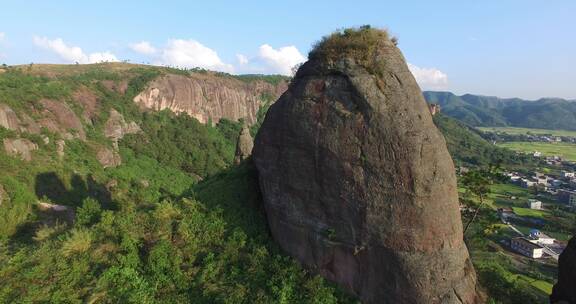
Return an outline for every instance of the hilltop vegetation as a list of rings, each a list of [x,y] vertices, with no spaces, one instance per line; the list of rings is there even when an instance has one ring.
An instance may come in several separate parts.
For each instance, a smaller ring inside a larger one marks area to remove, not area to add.
[[[449,92],[424,92],[424,96],[429,103],[437,103],[441,105],[443,113],[447,115],[455,118],[472,126],[493,127],[515,127],[549,129],[576,130],[576,126],[573,122],[576,121],[576,102],[562,99],[552,98],[544,98],[534,101],[524,100],[517,98],[505,99],[500,98],[467,94],[462,96],[457,96]]]

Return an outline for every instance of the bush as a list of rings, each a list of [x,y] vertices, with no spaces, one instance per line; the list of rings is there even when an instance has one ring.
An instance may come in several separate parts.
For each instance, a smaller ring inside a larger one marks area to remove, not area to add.
[[[90,197],[84,199],[81,207],[77,209],[76,214],[76,224],[80,226],[89,226],[99,221],[101,213],[102,212],[100,203],[96,200]]]
[[[357,28],[349,28],[335,32],[327,36],[323,37],[320,41],[315,44],[309,54],[309,59],[327,60],[325,61],[334,62],[341,58],[348,57],[354,58],[358,63],[362,64],[366,67],[370,67],[369,63],[372,59],[375,51],[380,47],[384,41],[390,41],[387,31],[373,28],[367,25]]]
[[[67,257],[71,256],[75,254],[81,254],[87,252],[90,248],[92,244],[93,237],[90,231],[82,229],[75,229],[71,231],[71,232],[68,238],[63,242],[62,247],[62,251],[63,255]]]

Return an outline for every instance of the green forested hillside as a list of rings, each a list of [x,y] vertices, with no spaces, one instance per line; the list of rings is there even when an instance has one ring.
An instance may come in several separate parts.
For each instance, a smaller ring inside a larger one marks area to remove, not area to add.
[[[97,97],[95,116],[82,122],[85,137],[67,136],[63,156],[59,155],[57,142],[68,135],[68,130],[53,131],[43,127],[40,133],[30,133],[27,125],[22,131],[0,127],[0,139],[24,138],[38,146],[29,162],[0,150],[0,250],[0,303],[338,303],[353,301],[318,276],[312,275],[282,253],[271,240],[261,208],[255,173],[249,162],[233,168],[231,164],[240,123],[223,120],[214,126],[200,124],[193,118],[168,112],[142,112],[131,100],[157,74],[172,72],[162,68],[123,67],[119,69],[104,65],[45,68],[51,76],[38,75],[25,69],[10,70],[0,74],[0,103],[9,105],[22,121],[25,114],[38,121],[49,118],[40,100],[48,98],[68,106],[81,118],[86,114],[87,106],[77,102],[74,95],[79,88]],[[111,149],[112,143],[103,133],[111,109],[121,112],[126,120],[136,122],[142,131],[120,139],[118,151],[123,163],[116,167],[105,168],[98,162],[97,153],[103,147]],[[109,89],[111,83],[119,85],[127,80],[127,86],[124,92]],[[50,208],[69,208],[65,212]],[[251,82],[255,75],[243,80]]]
[[[46,66],[11,68],[0,74],[0,105],[8,106],[17,116],[3,108],[2,125],[10,125],[11,130],[0,126],[0,140],[25,139],[37,147],[28,161],[0,149],[0,250],[0,303],[183,303],[346,303],[355,301],[337,288],[300,267],[294,260],[284,255],[271,239],[261,205],[256,173],[250,162],[234,167],[232,162],[235,145],[242,123],[223,119],[213,126],[201,124],[194,118],[169,112],[141,111],[132,100],[151,80],[165,73],[189,73],[162,68],[125,65],[81,65],[77,66]],[[437,115],[434,120],[445,136],[450,150],[457,163],[479,165],[498,162],[518,162],[509,151],[497,148],[483,140],[472,128],[442,115]],[[112,110],[118,111],[127,122],[135,122],[141,131],[125,135],[115,146],[110,137],[105,136]],[[104,168],[97,157],[102,148],[117,152],[122,165]],[[255,134],[272,100],[270,96],[262,95],[263,106],[257,114],[258,120],[251,130]],[[69,111],[62,121],[48,106],[47,100],[57,102],[63,110]],[[278,81],[276,77],[249,76],[239,77],[242,81]],[[79,116],[80,127],[69,123],[77,122],[69,116]],[[43,122],[42,127],[34,127],[34,122]],[[51,208],[68,208],[62,212]],[[15,116],[20,124],[14,127]],[[214,77],[233,77],[218,74]]]
[[[510,150],[498,147],[488,142],[482,138],[477,130],[457,120],[442,114],[434,115],[434,121],[439,130],[442,132],[446,140],[447,146],[450,153],[456,164],[483,165],[496,164],[517,165],[521,165],[525,166],[533,164],[534,160],[529,157],[517,154]]]
[[[424,92],[424,96],[429,103],[437,103],[441,105],[443,113],[447,115],[455,118],[472,126],[495,127],[502,127],[506,126],[532,128],[551,129],[576,130],[576,102],[555,98],[544,98],[533,101],[515,98],[505,99],[500,98],[467,94],[462,96],[457,96],[449,92]]]

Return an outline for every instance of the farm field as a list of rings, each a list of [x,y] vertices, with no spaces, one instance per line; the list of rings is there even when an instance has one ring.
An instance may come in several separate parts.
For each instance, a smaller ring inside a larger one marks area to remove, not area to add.
[[[480,130],[486,132],[498,133],[498,132],[502,133],[513,134],[529,134],[527,133],[536,134],[546,135],[548,134],[556,136],[565,136],[576,137],[576,131],[561,130],[539,129],[526,128],[504,127],[476,127]]]
[[[527,208],[513,207],[514,213],[518,215],[518,216],[527,217],[542,218],[542,220],[547,213],[547,211],[540,210],[536,210]]]
[[[508,142],[504,143],[499,143],[498,146],[507,148],[516,151],[520,152],[531,153],[537,151],[541,152],[545,156],[560,156],[565,159],[572,161],[576,161],[576,144],[566,143],[555,143],[533,142]]]

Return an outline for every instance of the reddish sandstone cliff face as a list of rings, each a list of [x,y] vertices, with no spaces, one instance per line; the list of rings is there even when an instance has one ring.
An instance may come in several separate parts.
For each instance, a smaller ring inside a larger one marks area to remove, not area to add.
[[[19,155],[27,159],[32,158],[32,146],[23,144],[19,140],[21,133],[40,134],[45,141],[49,141],[48,137],[41,133],[43,129],[56,135],[56,154],[61,158],[65,156],[66,141],[78,139],[94,146],[97,151],[98,160],[104,167],[113,167],[119,165],[121,161],[118,151],[118,142],[126,134],[132,134],[142,131],[136,122],[128,121],[117,111],[109,108],[109,97],[105,90],[122,95],[126,94],[129,82],[138,74],[130,72],[134,65],[118,64],[112,64],[96,67],[85,65],[35,65],[33,69],[28,69],[24,72],[55,79],[65,76],[72,76],[92,71],[118,73],[116,80],[103,80],[71,86],[70,96],[60,99],[42,98],[33,103],[24,103],[20,106],[9,105],[6,101],[0,100],[0,127],[16,132],[3,149],[12,155]],[[267,103],[275,101],[287,88],[288,79],[281,79],[273,84],[257,76],[245,78],[211,72],[199,73],[193,72],[188,75],[174,74],[162,68],[145,67],[151,69],[156,69],[160,76],[150,82],[145,90],[136,95],[133,101],[143,110],[159,111],[167,109],[175,113],[184,113],[195,118],[202,123],[217,123],[222,117],[236,122],[243,118],[248,126],[256,123],[259,110]],[[108,115],[103,127],[103,135],[111,140],[112,145],[91,142],[86,133],[92,129]]]
[[[159,111],[166,109],[176,113],[185,113],[195,118],[201,123],[216,122],[223,118],[236,121],[242,118],[250,125],[256,123],[258,111],[263,104],[262,95],[272,96],[274,100],[286,90],[287,82],[282,82],[277,85],[273,85],[264,81],[254,81],[246,82],[230,77],[225,77],[208,74],[195,73],[188,76],[170,74],[159,77],[150,83],[145,91],[137,95],[133,100],[143,108]]]

